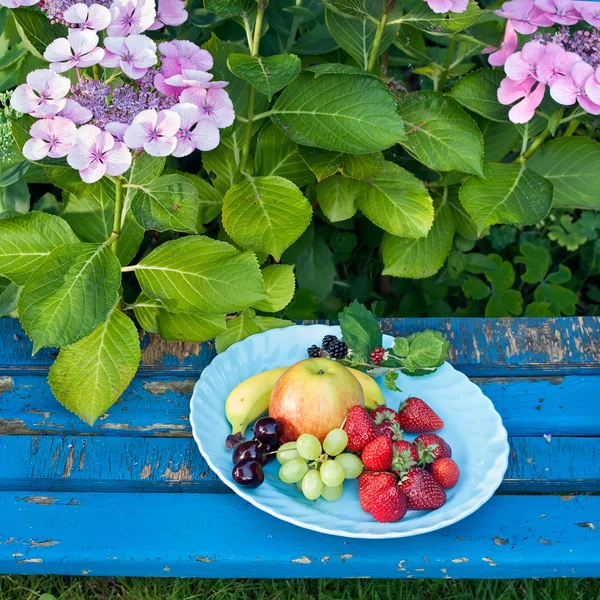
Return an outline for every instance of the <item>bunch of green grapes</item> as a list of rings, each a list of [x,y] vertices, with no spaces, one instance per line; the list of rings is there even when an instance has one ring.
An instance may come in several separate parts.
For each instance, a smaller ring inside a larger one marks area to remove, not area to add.
[[[284,483],[297,484],[306,498],[310,500],[315,500],[320,497],[331,502],[337,501],[343,493],[343,483],[345,479],[355,479],[362,473],[364,466],[359,457],[349,453],[343,453],[348,443],[348,436],[343,429],[338,428],[330,431],[321,445],[320,441],[312,434],[301,434],[296,441],[283,444],[277,451],[277,459],[281,465],[279,472],[279,477]]]

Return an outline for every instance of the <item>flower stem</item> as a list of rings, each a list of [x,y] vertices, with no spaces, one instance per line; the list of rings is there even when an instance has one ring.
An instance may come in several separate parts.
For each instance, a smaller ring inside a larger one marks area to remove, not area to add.
[[[100,80],[102,76],[100,67],[97,63],[96,65],[93,65],[93,75],[94,79],[99,80]]]
[[[452,59],[456,42],[455,38],[451,38],[448,45],[444,64],[443,68],[442,73],[439,80],[438,87],[439,91],[443,92],[443,89],[446,83]]]
[[[368,61],[367,70],[374,73],[379,54],[379,50],[383,37],[389,16],[393,7],[394,7],[396,0],[386,0],[383,12],[381,18],[378,22],[372,46],[370,52]]]
[[[545,128],[535,139],[531,145],[526,152],[522,154],[521,159],[525,160],[531,157],[536,150],[543,144],[550,132],[548,128]]]
[[[114,253],[117,254],[119,240],[121,233],[121,226],[123,207],[123,202],[124,198],[123,191],[123,177],[118,177],[115,181],[115,206],[113,226],[111,237],[113,240],[111,246]]]
[[[288,38],[284,51],[285,54],[290,53],[292,46],[294,45],[296,36],[301,19],[301,16],[295,15],[293,19]],[[295,7],[302,7],[302,0],[296,0]]]
[[[566,129],[563,135],[563,137],[565,137],[572,136],[576,131],[580,124],[581,124],[579,120],[573,119],[569,124]]]

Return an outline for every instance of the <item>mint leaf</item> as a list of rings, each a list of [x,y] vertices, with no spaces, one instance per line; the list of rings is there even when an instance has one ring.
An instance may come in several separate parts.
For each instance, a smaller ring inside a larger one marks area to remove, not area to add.
[[[402,337],[396,337],[394,341],[393,351],[395,355],[401,358],[407,356],[409,352],[409,343],[407,339]]]
[[[378,321],[374,316],[366,307],[355,300],[350,306],[345,308],[339,315],[340,326],[342,331],[343,340],[348,346],[351,351],[367,359],[372,350],[382,345],[382,334]]]
[[[432,331],[426,331],[415,334],[410,344],[408,357],[415,365],[423,367],[432,367],[437,366],[443,353],[443,341],[435,337]]]
[[[401,392],[401,389],[397,386],[396,382],[399,375],[397,371],[388,371],[384,377],[384,381],[386,388],[392,391]]]

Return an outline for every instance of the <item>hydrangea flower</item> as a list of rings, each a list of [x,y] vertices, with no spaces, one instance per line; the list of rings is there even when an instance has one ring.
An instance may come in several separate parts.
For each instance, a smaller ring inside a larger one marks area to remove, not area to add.
[[[545,45],[545,54],[537,64],[536,71],[537,79],[542,83],[550,85],[560,76],[569,74],[573,65],[582,59],[576,54],[571,52],[567,52],[560,46],[553,43]]]
[[[158,6],[155,19],[151,26],[147,29],[154,30],[159,29],[166,25],[177,26],[182,24],[188,19],[188,14],[185,8],[185,4],[184,0],[158,0]]]
[[[600,65],[595,71],[594,76],[587,79],[585,85],[585,90],[588,97],[592,101],[596,104],[600,104]]]
[[[484,54],[491,54],[488,58],[489,63],[493,66],[500,66],[504,65],[508,57],[512,55],[515,51],[518,43],[518,37],[510,20],[507,24],[504,37],[499,49],[492,47],[485,48],[482,52]]]
[[[595,115],[600,114],[600,104],[597,104],[589,98],[586,89],[586,83],[595,76],[594,69],[588,64],[580,60],[572,66],[569,75],[564,75],[557,78],[550,88],[550,93],[553,99],[560,104],[567,105],[572,105],[578,103],[585,111]]]
[[[521,100],[511,108],[509,112],[509,119],[514,123],[525,123],[532,119],[538,106],[541,104],[545,93],[546,86],[536,81],[534,77],[528,77],[520,81],[516,81],[507,77],[503,79],[498,90],[498,98],[499,102],[505,105],[511,104],[517,100]]]
[[[432,11],[439,14],[448,12],[461,13],[467,10],[469,0],[425,0]]]
[[[508,57],[504,66],[505,74],[511,79],[517,81],[521,81],[531,76],[535,76],[538,64],[545,55],[546,51],[545,45],[538,41],[533,41],[525,44],[522,50]]]
[[[109,10],[104,6],[97,4],[88,5],[81,3],[77,3],[68,8],[64,13],[63,17],[66,23],[73,25],[81,29],[86,29],[94,31],[100,31],[107,28],[111,21],[111,15]]]
[[[566,25],[572,25],[578,22],[580,18],[580,15],[574,7],[572,0],[534,0],[537,8],[542,10],[547,18],[553,23],[556,23]]]
[[[121,175],[128,170],[131,165],[132,159],[129,149],[122,142],[116,142],[111,134],[93,125],[84,125],[78,129],[74,143],[67,156],[67,161],[70,166],[78,170],[83,181],[87,183],[93,183],[99,180],[106,174],[113,176]]]
[[[39,0],[0,0],[0,6],[12,9],[17,8],[23,6],[31,6],[37,4]]]
[[[149,29],[155,20],[156,13],[153,0],[114,0],[110,8],[111,18],[111,22],[107,29],[108,35],[112,37],[121,37],[131,35],[139,34]]]
[[[113,68],[120,67],[127,76],[133,79],[139,79],[145,75],[150,67],[151,67],[157,62],[156,51],[156,45],[149,37],[142,35],[130,35],[126,37],[109,37],[105,39],[105,54],[100,64],[106,67]]]
[[[503,4],[501,9],[493,12],[499,16],[509,19],[515,30],[522,34],[530,34],[535,32],[539,26],[545,27],[554,24],[545,14],[544,11],[539,8],[535,5],[534,0],[511,0]]]
[[[600,4],[589,0],[584,1],[577,1],[573,2],[573,8],[580,14],[581,18],[591,25],[596,28],[600,28]]]
[[[70,82],[68,78],[59,75],[47,69],[33,70],[27,76],[26,83],[17,87],[11,97],[11,107],[18,112],[27,113],[37,118],[53,117],[65,108],[66,102],[65,98],[70,88]]]
[[[224,128],[232,125],[235,119],[235,114],[232,102],[225,90],[216,88],[208,89],[208,90],[198,87],[185,88],[180,97],[180,102],[189,102],[198,106],[203,117],[213,122],[219,128]]]
[[[59,38],[50,43],[46,49],[43,56],[50,63],[50,68],[54,71],[58,73],[66,72],[72,68],[85,68],[98,64],[103,59],[105,52],[103,48],[98,47],[99,37],[94,31],[74,29],[68,32],[68,38]]]
[[[180,126],[180,115],[171,110],[163,110],[158,112],[154,110],[146,110],[139,113],[125,132],[124,137],[125,144],[133,149],[142,149],[152,156],[167,156],[175,150],[178,141],[176,136]]]
[[[88,109],[82,106],[74,100],[67,98],[65,106],[58,114],[58,116],[66,118],[77,124],[84,124],[90,121],[93,117],[93,113]]]
[[[176,134],[177,144],[171,155],[177,157],[182,157],[190,154],[196,149],[204,151],[212,150],[218,146],[220,138],[219,130],[214,123],[202,118],[200,110],[196,105],[189,103],[181,103],[174,106],[171,110],[177,113],[180,118],[180,124],[179,129]]]
[[[76,127],[74,123],[66,118],[57,116],[53,118],[41,119],[37,121],[31,126],[30,131],[31,138],[24,144],[22,152],[26,159],[34,161],[43,159],[48,156],[52,158],[60,158],[66,156],[72,147],[76,134]]]

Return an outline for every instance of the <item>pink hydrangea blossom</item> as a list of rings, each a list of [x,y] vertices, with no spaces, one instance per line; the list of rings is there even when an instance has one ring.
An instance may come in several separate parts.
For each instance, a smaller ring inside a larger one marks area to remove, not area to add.
[[[501,104],[507,105],[519,100],[521,100],[509,110],[509,119],[514,123],[525,123],[532,119],[538,106],[541,104],[545,93],[546,86],[536,81],[534,77],[528,77],[520,81],[516,81],[508,78],[503,79],[498,90],[498,99]]]
[[[185,4],[184,0],[158,0],[158,7],[156,13],[156,17],[153,23],[149,28],[150,30],[154,30],[162,28],[165,25],[177,26],[183,24],[188,19],[188,14],[185,8]]]
[[[111,21],[111,15],[109,9],[104,6],[97,4],[87,5],[82,3],[78,3],[71,6],[63,13],[63,17],[66,22],[75,26],[81,29],[86,29],[94,31],[100,31],[107,28]]]
[[[74,67],[79,68],[85,68],[98,64],[103,58],[105,53],[103,48],[98,47],[99,37],[94,31],[73,29],[68,32],[68,38],[59,38],[51,42],[46,49],[44,53],[44,58],[51,63],[49,68],[58,73],[66,72]]]
[[[193,87],[210,88],[223,88],[227,86],[229,82],[223,81],[212,81],[213,75],[204,71],[201,71],[189,69],[184,69],[182,73],[174,75],[165,79],[165,83],[171,86],[179,88]]]
[[[432,11],[439,14],[444,13],[450,12],[461,13],[467,9],[468,5],[468,0],[425,0]]]
[[[600,104],[600,65],[595,71],[594,76],[587,79],[585,85],[585,90],[588,97],[596,104]]]
[[[214,123],[202,117],[199,107],[191,103],[181,103],[174,106],[171,110],[178,114],[180,118],[180,126],[176,135],[177,143],[172,155],[176,157],[182,157],[190,154],[196,149],[204,151],[212,150],[218,146],[220,138],[219,130]]]
[[[588,64],[582,61],[574,63],[571,69],[569,75],[560,76],[555,80],[550,89],[551,97],[560,104],[569,106],[578,103],[586,111],[595,115],[600,113],[600,105],[592,101],[588,96],[586,88],[586,83],[595,76],[593,68]]]
[[[514,53],[516,49],[518,41],[517,35],[511,21],[508,21],[506,27],[504,38],[499,49],[492,47],[487,47],[481,52],[485,54],[491,54],[488,58],[490,65],[495,66],[500,66],[504,65],[508,57]]]
[[[68,119],[58,116],[53,118],[41,119],[37,121],[31,126],[30,131],[31,139],[27,140],[23,147],[23,155],[29,160],[35,161],[40,160],[48,156],[52,158],[60,158],[66,156],[70,150],[73,144],[77,130],[75,124]]]
[[[114,138],[117,141],[123,142],[125,132],[130,124],[113,121],[114,122],[107,123],[104,127],[105,131],[108,131]]]
[[[93,113],[88,109],[82,106],[74,100],[67,98],[65,106],[58,114],[58,116],[66,118],[79,125],[89,122],[93,118]]]
[[[125,132],[124,137],[125,144],[133,149],[142,149],[152,156],[167,156],[175,150],[178,141],[176,135],[179,130],[181,120],[178,113],[171,110],[158,111],[150,109],[139,113]]]
[[[156,45],[151,39],[144,35],[130,35],[127,37],[109,37],[105,39],[105,55],[100,64],[105,67],[112,68],[120,67],[126,75],[133,79],[139,79],[145,75],[150,67],[151,67],[157,62],[156,51]]]
[[[544,84],[551,85],[559,76],[569,74],[573,64],[581,60],[577,54],[571,52],[567,52],[560,46],[554,43],[550,43],[545,46],[545,53],[541,60],[537,63],[536,72],[537,79]]]
[[[121,175],[128,170],[131,165],[132,159],[131,154],[127,147],[121,142],[116,142],[111,134],[100,129],[93,125],[84,125],[77,130],[74,143],[67,156],[67,161],[70,166],[78,170],[83,181],[87,183],[93,183],[99,180],[106,174],[113,176]]]
[[[226,91],[222,89],[214,88],[208,90],[198,87],[185,88],[180,97],[180,102],[190,102],[198,106],[200,109],[202,117],[212,121],[219,128],[224,128],[233,124],[235,118],[235,114],[232,101]]]
[[[31,6],[37,4],[39,0],[0,0],[0,6],[12,9],[17,8],[23,6]]]
[[[521,51],[511,55],[507,59],[504,66],[505,73],[511,79],[517,81],[522,81],[529,77],[536,76],[537,65],[545,55],[546,50],[546,46],[538,41],[532,41],[526,43]]]
[[[573,8],[580,14],[581,18],[591,25],[596,28],[600,28],[600,3],[595,2],[588,0],[584,1],[577,1],[573,2]]]
[[[195,44],[186,40],[174,40],[167,42],[163,42],[158,45],[158,49],[162,55],[162,71],[165,75],[170,76],[181,72],[185,69],[190,69],[202,71],[209,71],[213,66],[213,59],[209,52],[200,48]]]
[[[545,27],[554,24],[545,14],[544,11],[537,7],[533,0],[510,0],[509,2],[505,2],[500,10],[493,11],[498,15],[510,20],[516,31],[522,34],[530,34],[535,32],[539,26]]]
[[[64,109],[66,104],[66,96],[70,88],[70,82],[68,78],[59,75],[47,69],[41,69],[30,72],[27,76],[26,83],[17,87],[11,96],[11,107],[18,112],[27,113],[37,118],[44,118],[54,116]]]
[[[114,0],[110,8],[111,18],[111,22],[107,29],[108,35],[112,37],[120,37],[131,35],[139,34],[149,29],[155,20],[156,13],[153,0]]]
[[[572,25],[576,23],[580,20],[580,15],[574,7],[573,0],[534,0],[536,7],[544,11],[545,16],[553,23],[556,23],[566,25]]]

